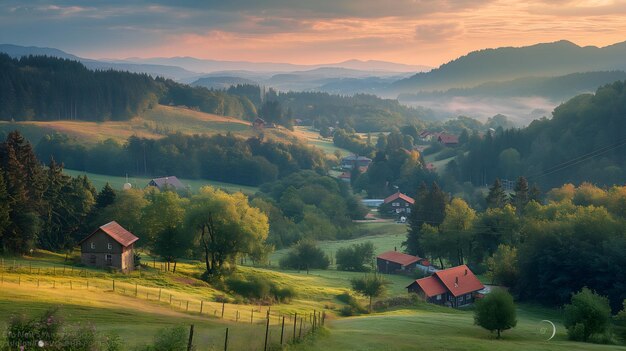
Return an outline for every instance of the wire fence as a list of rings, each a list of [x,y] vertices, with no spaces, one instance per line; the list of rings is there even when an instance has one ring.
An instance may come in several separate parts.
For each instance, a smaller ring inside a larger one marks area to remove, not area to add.
[[[222,350],[260,350],[281,349],[283,345],[297,343],[324,325],[327,312],[314,310],[306,313],[283,313],[272,309],[272,305],[241,305],[195,298],[160,287],[142,285],[129,279],[103,279],[104,274],[70,266],[38,266],[20,264],[15,261],[9,263],[0,258],[0,290],[14,286],[21,286],[34,289],[60,289],[109,293],[140,299],[157,304],[164,304],[182,312],[218,319],[231,323],[235,322],[234,328],[225,328],[223,343],[217,341],[214,336],[211,341],[203,339],[199,349]],[[236,332],[242,330],[236,327],[247,324],[246,339],[233,343],[237,338]],[[193,339],[193,328],[190,328],[190,339]]]

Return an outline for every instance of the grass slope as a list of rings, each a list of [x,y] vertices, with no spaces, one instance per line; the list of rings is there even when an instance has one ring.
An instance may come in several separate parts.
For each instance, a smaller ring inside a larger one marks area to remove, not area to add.
[[[547,351],[594,350],[626,350],[626,348],[613,345],[597,345],[567,341],[565,330],[556,314],[550,310],[521,305],[518,309],[518,324],[516,328],[504,332],[501,340],[495,339],[495,335],[473,324],[473,312],[427,306],[410,309],[401,309],[375,315],[346,318],[329,322],[329,333],[324,336],[319,336],[309,343],[289,349],[302,351],[317,350],[359,350],[364,351],[397,350],[430,350],[453,351],[508,350],[514,351],[543,350]],[[540,321],[546,319],[552,320],[557,325],[557,334],[553,340],[545,341],[551,334],[550,326]]]

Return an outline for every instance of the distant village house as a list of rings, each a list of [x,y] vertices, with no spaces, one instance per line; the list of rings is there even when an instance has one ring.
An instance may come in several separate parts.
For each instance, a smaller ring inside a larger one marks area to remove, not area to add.
[[[157,188],[162,191],[167,190],[171,190],[180,191],[186,189],[185,185],[175,176],[169,176],[167,177],[155,178],[150,181],[147,186],[152,186]]]
[[[440,133],[437,139],[437,141],[440,143],[446,146],[454,146],[458,145],[459,141],[459,140],[458,136],[444,133]]]
[[[366,171],[372,161],[371,159],[363,156],[349,155],[341,159],[341,168],[343,169],[350,170],[356,165],[360,170],[362,172]]]
[[[85,238],[79,243],[81,250],[81,263],[87,266],[100,268],[113,267],[125,272],[130,271],[134,269],[134,243],[139,239],[116,222],[112,221],[100,227]]]
[[[474,302],[476,298],[481,296],[479,291],[486,287],[482,284],[466,265],[462,265],[446,269],[436,271],[432,276],[416,280],[407,287],[408,293],[415,293],[424,298],[427,302],[454,307],[458,307],[470,304]]]
[[[417,268],[425,272],[431,272],[435,270],[428,260],[415,256],[410,255],[395,251],[388,251],[377,256],[377,270],[379,273],[390,274],[412,274]]]
[[[386,211],[390,214],[409,214],[411,211],[411,206],[414,204],[415,200],[409,196],[398,191],[384,199],[382,205],[385,211]]]

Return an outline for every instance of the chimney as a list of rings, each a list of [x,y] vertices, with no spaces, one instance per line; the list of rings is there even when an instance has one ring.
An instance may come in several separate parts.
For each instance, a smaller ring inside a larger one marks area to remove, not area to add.
[[[467,276],[468,272],[468,271],[466,268],[465,271],[464,275]]]
[[[394,251],[397,251],[397,247],[395,245],[394,247]]]
[[[458,282],[459,284],[459,280],[458,277],[455,277],[455,287],[457,287],[459,286]]]

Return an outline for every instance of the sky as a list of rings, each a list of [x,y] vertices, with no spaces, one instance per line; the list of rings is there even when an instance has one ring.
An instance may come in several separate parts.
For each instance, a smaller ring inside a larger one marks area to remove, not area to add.
[[[201,1],[67,0],[50,1],[0,0],[0,43],[57,48],[86,58],[109,58],[189,56],[208,59],[307,64],[332,63],[352,59],[389,61],[408,64],[438,66],[474,50],[507,46],[523,46],[566,39],[580,45],[605,46],[626,40],[626,0],[530,0],[526,1],[478,0],[208,0]]]

